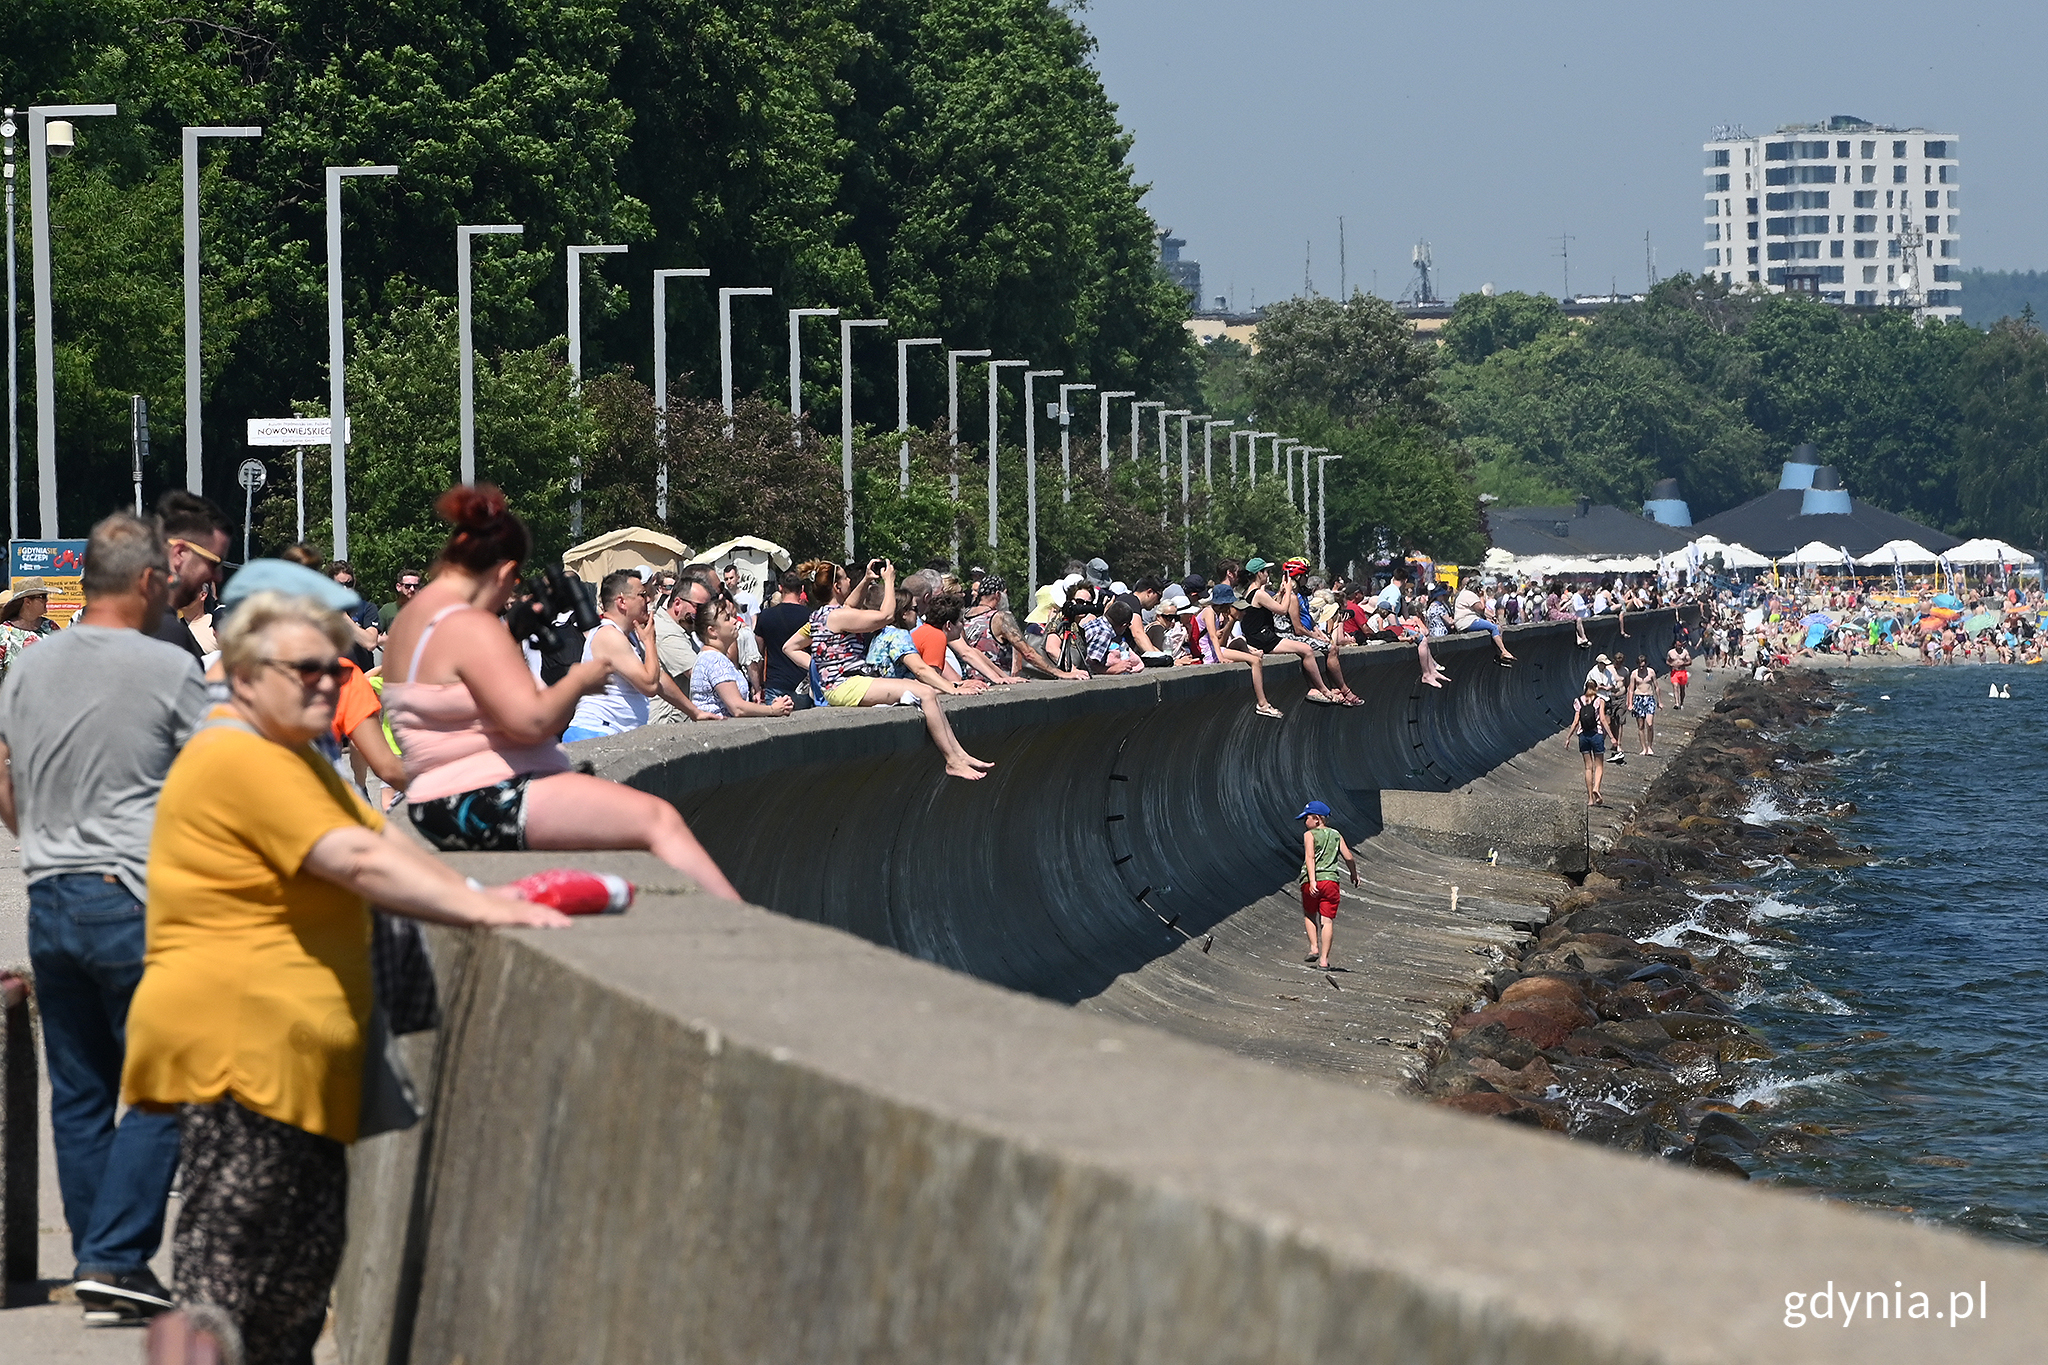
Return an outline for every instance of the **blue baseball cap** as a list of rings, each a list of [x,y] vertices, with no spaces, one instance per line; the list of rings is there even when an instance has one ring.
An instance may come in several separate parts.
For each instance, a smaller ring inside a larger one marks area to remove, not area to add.
[[[1332,814],[1331,809],[1325,802],[1318,800],[1309,801],[1296,818],[1303,819],[1311,815],[1327,818]]]
[[[259,591],[275,591],[292,596],[311,597],[330,610],[344,610],[359,605],[362,600],[354,591],[315,570],[286,560],[256,559],[246,563],[230,578],[221,595],[224,604],[233,604]]]

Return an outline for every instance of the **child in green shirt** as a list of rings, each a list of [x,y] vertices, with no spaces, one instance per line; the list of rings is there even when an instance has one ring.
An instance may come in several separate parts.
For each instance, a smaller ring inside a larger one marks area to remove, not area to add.
[[[1324,801],[1311,800],[1297,817],[1305,822],[1302,868],[1299,881],[1310,952],[1305,962],[1330,971],[1329,955],[1340,896],[1337,878],[1339,861],[1346,865],[1353,887],[1358,885],[1356,858],[1341,834],[1328,825],[1331,809]]]

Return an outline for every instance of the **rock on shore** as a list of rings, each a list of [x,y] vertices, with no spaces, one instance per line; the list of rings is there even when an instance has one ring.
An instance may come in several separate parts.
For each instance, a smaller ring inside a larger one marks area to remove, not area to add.
[[[1761,1132],[1751,1126],[1764,1106],[1730,1102],[1756,1063],[1776,1055],[1766,1039],[1734,1017],[1729,1002],[1750,979],[1751,968],[1734,942],[1787,936],[1748,915],[1741,881],[1765,857],[1836,867],[1869,861],[1868,850],[1845,848],[1818,825],[1765,817],[1825,780],[1826,750],[1803,749],[1793,736],[1833,712],[1832,688],[1824,673],[1788,670],[1774,684],[1734,683],[1651,787],[1611,850],[1599,856],[1579,887],[1555,901],[1548,922],[1515,962],[1490,978],[1485,996],[1458,1018],[1425,1080],[1425,1092],[1438,1104],[1747,1179],[1744,1159],[1766,1145],[1813,1150],[1828,1137],[1808,1124]]]

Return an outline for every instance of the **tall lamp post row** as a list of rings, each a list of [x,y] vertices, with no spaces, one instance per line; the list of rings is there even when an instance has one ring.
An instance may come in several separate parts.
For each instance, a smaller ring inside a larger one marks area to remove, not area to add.
[[[27,110],[37,413],[37,460],[40,524],[44,537],[58,536],[48,159],[69,152],[76,138],[69,120],[117,114],[113,104],[38,105]],[[396,176],[395,165],[325,167],[331,498],[335,557],[347,558],[347,397],[343,308],[341,191],[348,178]],[[182,170],[186,487],[201,492],[203,472],[199,179],[201,139],[262,137],[259,126],[182,128]],[[1027,361],[994,359],[990,350],[948,350],[948,442],[958,447],[959,361],[986,360],[989,386],[988,545],[998,544],[998,392],[1002,368],[1024,368],[1028,555],[1033,582],[1037,578],[1036,380],[1064,378],[1062,370],[1032,370]],[[524,233],[520,224],[462,224],[457,227],[460,479],[475,481],[473,238]],[[1167,421],[1179,418],[1184,567],[1190,559],[1191,423],[1202,422],[1204,482],[1214,481],[1214,430],[1238,424],[1146,399],[1131,404],[1131,458],[1140,458],[1145,409],[1157,409],[1161,489],[1170,486]],[[1097,440],[1101,469],[1110,468],[1110,404],[1137,393],[1064,382],[1048,413],[1061,423],[1062,501],[1071,502],[1073,393],[1098,393]],[[846,554],[854,554],[851,382],[853,332],[859,328],[888,326],[888,319],[841,319],[842,484]],[[707,268],[654,270],[654,393],[658,433],[665,435],[668,405],[667,286],[671,279],[709,277]],[[625,252],[623,244],[570,245],[566,270],[569,360],[574,391],[582,388],[582,267],[584,256]],[[1273,472],[1278,473],[1285,442],[1290,502],[1293,495],[1293,453],[1301,450],[1305,542],[1309,501],[1308,456],[1323,453],[1270,432],[1234,430],[1229,433],[1229,472],[1235,481],[1238,438],[1248,440],[1247,476],[1256,486],[1258,440],[1274,439]],[[723,287],[717,293],[721,395],[728,439],[734,432],[735,391],[732,349],[732,299],[773,295],[770,287]],[[912,347],[945,345],[943,338],[923,337],[896,341],[900,491],[909,488],[908,356]],[[10,536],[20,536],[15,340],[9,325]],[[802,414],[801,324],[805,318],[841,316],[835,308],[788,309],[791,414]],[[15,316],[13,245],[13,118],[7,115],[8,317]],[[583,516],[581,460],[572,455],[571,535],[581,539]],[[667,517],[669,472],[665,457],[657,469],[656,515]],[[958,501],[958,470],[949,482]]]

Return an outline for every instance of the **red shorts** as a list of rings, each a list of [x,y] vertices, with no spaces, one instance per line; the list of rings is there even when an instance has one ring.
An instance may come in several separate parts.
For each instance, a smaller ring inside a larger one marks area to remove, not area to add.
[[[1324,918],[1334,918],[1337,914],[1340,897],[1339,885],[1333,879],[1302,884],[1301,896],[1305,916],[1320,914]]]
[[[1670,677],[1673,684],[1679,686],[1687,685],[1689,678],[1689,672],[1684,669],[1676,669],[1671,672]]]

